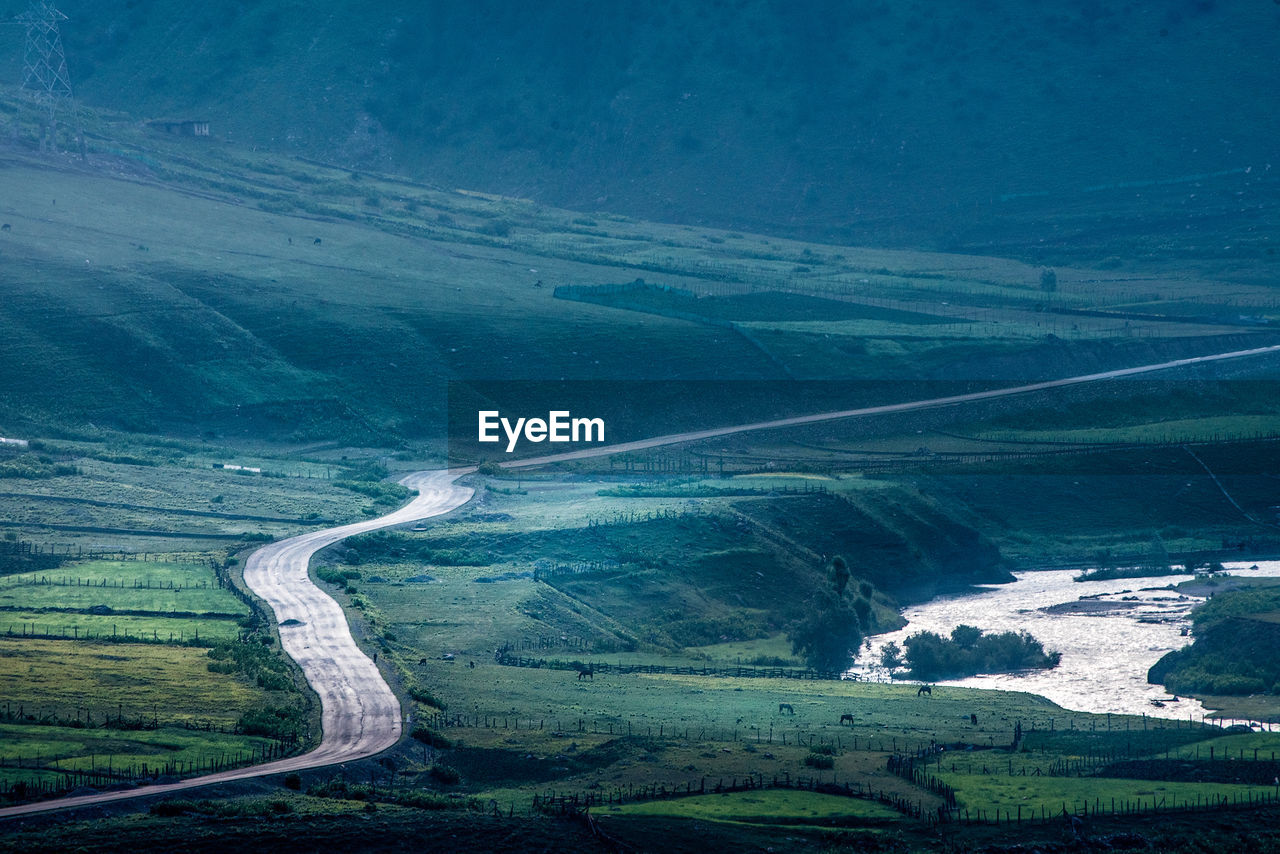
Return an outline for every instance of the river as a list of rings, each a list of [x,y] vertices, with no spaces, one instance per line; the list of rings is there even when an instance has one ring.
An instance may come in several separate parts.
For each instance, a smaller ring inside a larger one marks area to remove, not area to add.
[[[1051,670],[1012,674],[984,675],[939,684],[1020,691],[1042,695],[1067,709],[1098,713],[1124,713],[1197,720],[1209,713],[1196,699],[1174,698],[1161,686],[1146,683],[1147,670],[1164,654],[1191,641],[1181,631],[1190,625],[1189,611],[1204,599],[1183,595],[1167,587],[1192,578],[1188,575],[1082,582],[1073,582],[1078,570],[1020,572],[1011,584],[982,586],[972,593],[935,599],[903,610],[908,624],[904,629],[872,638],[870,650],[864,650],[853,672],[864,678],[884,678],[884,672],[877,667],[883,646],[892,641],[902,647],[906,636],[921,631],[932,631],[947,636],[956,625],[968,624],[988,632],[1028,631],[1048,650],[1062,653],[1060,665]],[[1227,564],[1228,571],[1241,576],[1280,576],[1280,560]]]

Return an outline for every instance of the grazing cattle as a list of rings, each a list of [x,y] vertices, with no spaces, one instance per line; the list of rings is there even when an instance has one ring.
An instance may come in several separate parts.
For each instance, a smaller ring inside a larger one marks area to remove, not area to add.
[[[794,715],[795,713],[793,706],[787,703],[780,703],[778,709],[778,714],[787,714]]]
[[[9,223],[5,223],[0,227],[0,231],[3,231],[7,232],[11,230],[11,226]]]
[[[313,245],[320,245],[322,242],[321,238],[317,237],[313,240]]]
[[[843,714],[840,719],[839,724],[842,725],[847,721],[851,727],[854,725],[854,716],[851,714]]]
[[[578,673],[577,677],[579,681],[585,678],[594,680],[594,669],[593,665],[587,665],[578,667]]]
[[[927,684],[920,686],[917,693],[917,697],[924,695],[932,696],[932,685]]]

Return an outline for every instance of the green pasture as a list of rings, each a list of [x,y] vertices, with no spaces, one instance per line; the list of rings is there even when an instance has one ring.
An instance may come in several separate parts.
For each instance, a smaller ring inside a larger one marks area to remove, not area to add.
[[[217,587],[213,570],[206,565],[134,560],[128,561],[95,560],[68,564],[58,568],[0,577],[0,606],[26,610],[46,608],[86,610],[102,605],[115,611],[145,611],[159,614],[176,612],[245,615],[249,610],[227,590]]]
[[[123,614],[103,615],[58,611],[4,610],[0,612],[0,632],[10,636],[27,634],[75,639],[134,638],[149,641],[171,642],[233,640],[243,631],[237,620],[190,617],[141,616]]]
[[[1204,442],[1272,436],[1280,432],[1280,412],[1269,414],[1239,414],[1165,420],[1152,420],[1146,423],[1108,427],[1054,430],[992,431],[980,438],[1049,444],[1076,443],[1083,445],[1102,443],[1151,443]]]
[[[962,810],[968,810],[975,819],[982,810],[982,818],[994,817],[998,809],[1002,817],[1016,817],[1020,807],[1023,819],[1060,814],[1065,807],[1068,813],[1077,813],[1085,810],[1111,812],[1113,801],[1117,810],[1140,806],[1147,809],[1206,806],[1221,798],[1231,802],[1275,796],[1275,787],[1088,777],[1047,777],[969,774],[944,772],[937,777],[954,788]]]
[[[346,521],[364,517],[369,498],[336,486],[336,481],[347,469],[345,464],[299,461],[296,465],[306,469],[323,467],[328,477],[242,475],[212,468],[209,459],[242,459],[232,453],[203,455],[198,447],[178,443],[178,449],[152,437],[113,438],[108,442],[47,442],[53,454],[75,466],[78,474],[37,480],[11,479],[0,481],[0,510],[7,530],[61,552],[186,552],[235,544],[240,534],[265,533],[275,537],[301,532],[323,519]],[[253,464],[287,468],[296,464],[278,457],[274,463],[255,457]],[[125,458],[149,459],[155,464],[139,465],[109,461]],[[43,527],[50,522],[59,528]]]
[[[873,800],[843,797],[809,792],[779,789],[678,798],[667,800],[646,801],[606,807],[600,811],[606,814],[641,816],[665,816],[724,822],[768,823],[780,820],[800,824],[828,819],[841,819],[843,827],[852,819],[863,820],[870,824],[902,821],[902,814],[883,804]]]
[[[6,715],[25,715],[66,720],[88,712],[95,720],[122,715],[126,720],[159,719],[161,723],[207,723],[225,727],[233,725],[243,712],[270,701],[271,694],[234,675],[209,672],[208,650],[200,647],[23,638],[0,635],[0,698]]]
[[[143,766],[154,769],[173,763],[196,766],[206,765],[210,759],[249,757],[269,746],[269,739],[258,737],[171,727],[149,730],[134,730],[96,727],[80,728],[0,723],[0,768],[19,780],[34,766],[51,771],[81,771],[106,770],[109,761],[112,770],[127,773],[141,773]]]
[[[1212,751],[1215,759],[1234,760],[1250,759],[1271,760],[1280,752],[1280,733],[1270,732],[1255,732],[1253,733],[1233,734],[1205,740],[1192,745],[1183,746],[1173,753],[1175,758],[1209,759]]]
[[[130,433],[171,431],[211,443],[207,452],[182,452],[210,500],[229,483],[256,479],[210,468],[215,462],[260,464],[270,474],[321,475],[315,462],[272,463],[273,454],[218,451],[267,438],[303,451],[321,442],[368,446],[437,440],[444,381],[458,376],[757,379],[925,375],[961,360],[981,376],[1016,353],[1030,366],[1063,364],[1058,340],[1097,347],[1082,360],[1121,364],[1152,356],[1153,342],[1175,335],[1214,336],[1222,327],[1150,320],[1120,335],[1089,318],[1054,315],[1053,308],[1184,299],[1211,284],[1192,275],[1132,285],[1127,275],[1061,266],[1052,296],[1039,290],[1040,266],[1000,258],[830,246],[751,235],[724,236],[697,229],[592,214],[593,227],[575,226],[581,215],[520,200],[440,189],[298,161],[210,147],[199,158],[167,141],[112,123],[105,132],[124,151],[163,164],[164,182],[140,183],[96,173],[63,174],[14,153],[0,180],[14,229],[6,238],[6,284],[14,295],[0,323],[6,340],[21,341],[22,369],[4,374],[5,387],[31,416],[26,426],[107,424]],[[711,314],[755,324],[748,332],[553,298],[554,286],[616,284],[637,279],[694,293]],[[285,509],[292,518],[341,518],[301,491]],[[1230,293],[1232,304],[1275,302],[1263,286],[1240,285]],[[129,386],[118,376],[121,362],[137,374]],[[490,346],[501,335],[510,347]]]

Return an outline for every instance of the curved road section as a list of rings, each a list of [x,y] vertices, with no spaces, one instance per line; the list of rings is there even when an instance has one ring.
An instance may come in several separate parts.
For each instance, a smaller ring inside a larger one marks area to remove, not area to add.
[[[274,609],[280,625],[282,647],[300,666],[322,703],[322,743],[309,753],[261,765],[154,786],[47,801],[0,809],[0,818],[181,791],[211,784],[312,768],[369,757],[394,745],[401,735],[401,705],[373,663],[356,645],[340,605],[311,582],[308,573],[310,558],[320,549],[353,535],[441,515],[469,501],[474,491],[454,482],[474,468],[413,473],[400,482],[419,493],[412,502],[387,516],[306,534],[265,546],[250,557],[244,572],[245,583]],[[747,432],[775,429],[841,419],[911,411],[1139,375],[1193,365],[1280,352],[1280,345],[1276,345],[941,398],[825,413],[663,436],[644,440],[512,461],[503,467],[524,467],[596,457]]]
[[[322,703],[322,743],[309,753],[256,766],[226,771],[166,784],[45,801],[0,809],[0,818],[51,810],[102,804],[137,797],[177,792],[212,784],[323,766],[363,758],[380,752],[395,744],[401,735],[401,706],[374,663],[356,645],[341,607],[308,578],[309,559],[320,549],[353,535],[441,515],[469,501],[474,491],[453,482],[468,470],[415,473],[400,482],[419,493],[413,501],[389,515],[343,526],[309,533],[267,545],[251,556],[243,572],[247,586],[274,609],[278,622],[298,621],[280,628],[282,647],[300,666]]]

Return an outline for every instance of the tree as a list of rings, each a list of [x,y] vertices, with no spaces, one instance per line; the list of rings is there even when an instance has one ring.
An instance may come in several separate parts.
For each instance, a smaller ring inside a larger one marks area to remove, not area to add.
[[[972,649],[983,635],[982,630],[974,626],[962,625],[958,625],[953,630],[951,634],[951,641],[962,650]]]
[[[829,570],[829,576],[836,592],[837,597],[842,597],[847,587],[851,577],[851,574],[847,563],[842,556],[837,555],[832,559]]]
[[[791,641],[793,654],[803,655],[809,667],[823,671],[842,671],[851,666],[859,651],[864,634],[856,613],[850,604],[832,592],[822,592],[816,596],[805,616],[790,625],[787,638]]]
[[[896,670],[904,666],[901,648],[894,642],[889,642],[881,649],[880,665],[892,674]]]
[[[1058,283],[1056,273],[1052,268],[1043,268],[1040,273],[1039,281],[1041,290],[1047,293],[1051,293],[1056,291]]]
[[[1161,536],[1157,531],[1153,536],[1149,549],[1147,559],[1147,568],[1154,573],[1168,572],[1171,567],[1169,554]]]

